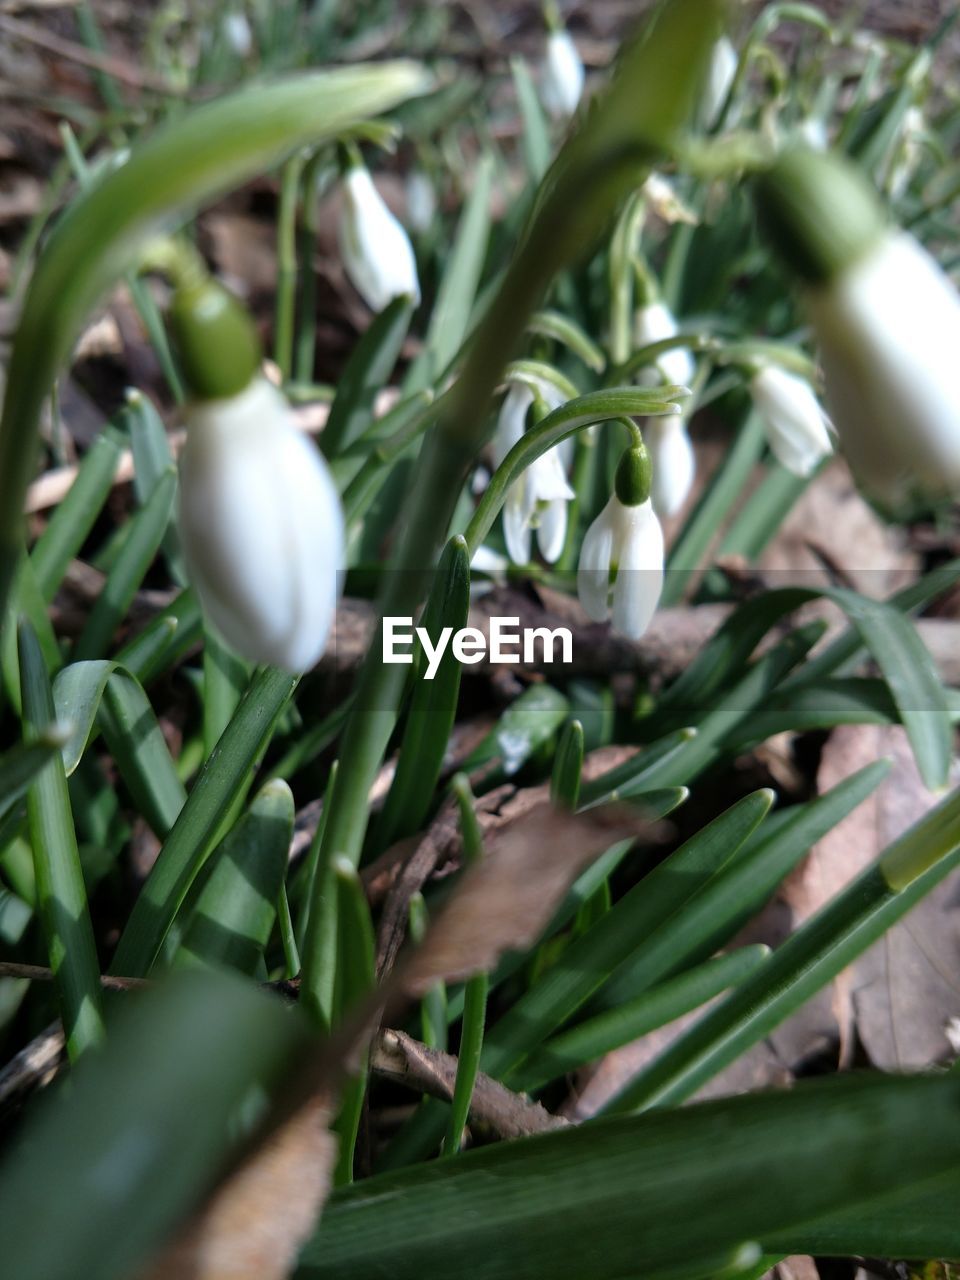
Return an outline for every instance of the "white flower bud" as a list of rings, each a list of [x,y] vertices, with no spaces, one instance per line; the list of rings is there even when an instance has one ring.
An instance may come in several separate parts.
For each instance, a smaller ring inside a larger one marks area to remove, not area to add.
[[[529,564],[531,549],[531,531],[536,529],[539,552],[548,563],[554,563],[562,554],[567,528],[567,504],[575,495],[567,480],[559,446],[555,446],[535,460],[510,487],[503,509],[503,530],[508,553],[515,564]],[[533,392],[524,384],[516,382],[510,386],[502,404],[493,443],[495,465],[499,466],[511,449],[524,435],[527,413],[534,400]],[[548,401],[548,408],[558,407]]]
[[[960,298],[953,284],[916,240],[901,231],[884,235],[866,254],[824,284],[807,290],[808,311],[819,343],[828,407],[851,465],[868,492],[892,509],[921,497],[932,498],[960,495]]]
[[[367,169],[361,165],[349,168],[344,178],[344,202],[339,229],[340,247],[346,274],[372,311],[380,312],[396,297],[407,294],[419,303],[420,289],[414,253],[406,231],[389,209],[377,190]]]
[[[672,517],[681,510],[688,497],[694,481],[696,465],[694,451],[683,419],[679,414],[647,419],[644,432],[652,466],[651,497],[655,511],[660,518]]]
[[[751,381],[751,391],[755,405],[762,419],[770,448],[781,465],[797,476],[806,478],[811,475],[823,459],[833,451],[828,429],[828,421],[811,386],[806,380],[775,365],[767,365],[755,373]]]
[[[703,118],[708,127],[716,123],[733,83],[738,64],[738,55],[730,40],[724,35],[715,44],[712,51],[702,102]]]
[[[541,96],[545,108],[554,119],[561,120],[571,117],[576,110],[582,94],[584,82],[584,68],[574,42],[568,31],[560,29],[549,32],[542,71]]]
[[[416,232],[422,234],[430,228],[436,212],[436,197],[433,185],[429,178],[421,170],[412,170],[405,180],[405,191],[408,221],[411,228]]]
[[[638,348],[675,336],[679,332],[676,320],[668,307],[661,300],[638,307],[634,327],[634,340]],[[679,385],[689,385],[695,373],[695,362],[690,352],[682,348],[676,348],[661,355],[655,363],[667,382]]]
[[[326,465],[312,441],[299,432],[284,396],[259,376],[234,397],[196,402],[184,411],[189,433],[180,461],[179,519],[181,536],[191,578],[206,614],[231,646],[248,659],[298,672],[310,669],[322,655],[335,614],[339,573],[344,563],[344,522],[338,495]]]
[[[656,610],[663,586],[664,547],[662,530],[650,500],[632,506],[624,504],[614,493],[603,510],[587,531],[581,549],[577,577],[578,595],[585,611],[594,621],[603,622],[612,616],[613,629],[632,639],[638,639],[645,633]]]

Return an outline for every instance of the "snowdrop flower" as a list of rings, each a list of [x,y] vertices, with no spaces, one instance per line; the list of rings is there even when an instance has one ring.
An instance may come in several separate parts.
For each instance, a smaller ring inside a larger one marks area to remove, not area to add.
[[[180,459],[179,530],[191,580],[196,588],[205,613],[227,642],[245,658],[299,672],[311,668],[323,653],[335,612],[339,575],[344,563],[344,522],[338,494],[324,460],[310,439],[300,433],[284,395],[259,374],[256,343],[244,313],[225,291],[208,281],[197,289],[177,292],[170,316],[193,397],[184,412],[188,436]]]
[[[549,31],[542,70],[541,95],[544,106],[554,120],[563,120],[572,116],[576,110],[582,94],[584,82],[584,68],[574,42],[568,31],[561,28]]]
[[[703,117],[708,127],[716,123],[733,83],[738,64],[738,54],[728,37],[724,36],[717,41],[712,51],[702,102]]]
[[[804,300],[820,350],[828,407],[845,455],[868,494],[891,512],[960,493],[960,298],[954,285],[913,237],[888,226],[874,192],[859,172],[838,158],[805,151],[785,153],[760,184],[761,215],[772,238],[805,283]]]
[[[647,630],[660,598],[663,582],[664,546],[662,530],[650,498],[650,462],[643,447],[626,451],[618,468],[614,492],[606,506],[587,531],[581,549],[577,579],[579,600],[588,616],[599,623],[611,618],[614,629],[632,639],[639,639]]]
[[[751,391],[754,403],[762,419],[770,448],[781,465],[795,475],[805,478],[811,476],[823,459],[833,452],[828,430],[828,420],[811,386],[805,379],[774,365],[765,365],[754,374],[751,380]]]
[[[420,235],[430,228],[436,212],[436,197],[432,181],[420,170],[412,170],[405,180],[405,191],[408,222],[411,228]]]
[[[679,331],[676,320],[668,307],[661,301],[651,301],[639,307],[636,314],[634,328],[634,338],[638,348],[675,336]],[[682,348],[676,348],[661,355],[655,363],[666,382],[680,385],[689,385],[695,371],[695,362],[690,352]]]
[[[508,553],[514,563],[525,565],[530,562],[532,530],[536,530],[538,547],[545,561],[552,563],[559,559],[565,543],[567,527],[567,504],[575,495],[567,480],[558,446],[550,449],[530,464],[510,487],[503,509],[503,530]],[[497,467],[524,434],[528,410],[534,401],[534,394],[528,386],[515,381],[509,388],[502,405],[494,438],[494,460]]]
[[[242,11],[233,11],[226,14],[222,21],[222,30],[227,43],[235,55],[242,59],[246,58],[250,55],[253,43],[250,25],[246,16]]]
[[[418,304],[420,300],[420,289],[414,252],[405,229],[390,211],[375,186],[368,170],[363,165],[351,165],[344,177],[344,202],[339,229],[340,248],[346,272],[357,291],[373,311],[380,312],[396,297],[408,295]]]
[[[671,517],[681,510],[691,490],[695,474],[695,456],[684,420],[678,413],[648,419],[645,429],[652,469],[651,498],[655,512],[661,518]]]

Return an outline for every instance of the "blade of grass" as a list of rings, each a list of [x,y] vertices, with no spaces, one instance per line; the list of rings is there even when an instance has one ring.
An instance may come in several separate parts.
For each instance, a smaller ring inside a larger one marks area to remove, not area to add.
[[[206,857],[219,826],[269,740],[274,725],[298,683],[298,677],[266,667],[255,675],[213,754],[208,758],[136,901],[120,939],[113,963],[113,972],[129,976],[146,976],[180,905]]]
[[[100,972],[77,845],[75,828],[63,765],[59,755],[48,761],[32,781],[27,793],[28,824],[34,860],[39,910],[50,967],[53,972],[70,1061],[101,1041],[104,1032],[100,994]],[[27,744],[48,733],[55,722],[54,701],[46,668],[33,629],[24,621],[18,629],[24,730]]]

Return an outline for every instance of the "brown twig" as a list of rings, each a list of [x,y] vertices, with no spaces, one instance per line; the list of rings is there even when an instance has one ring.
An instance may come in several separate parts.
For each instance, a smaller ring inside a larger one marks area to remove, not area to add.
[[[375,1073],[444,1101],[452,1099],[457,1069],[457,1057],[431,1048],[399,1030],[383,1030],[371,1050],[370,1066]],[[522,1137],[568,1126],[569,1122],[545,1110],[541,1105],[515,1093],[485,1074],[478,1073],[469,1112],[471,1122],[484,1126],[503,1139]]]
[[[162,78],[134,66],[112,55],[93,51],[73,41],[65,39],[24,20],[0,13],[0,31],[13,39],[27,43],[92,70],[102,72],[131,87],[138,89],[146,89],[172,96],[179,96],[179,91]]]
[[[53,971],[48,967],[9,961],[0,961],[0,977],[26,979],[34,981],[53,981],[54,977]],[[147,979],[101,974],[99,983],[104,989],[126,991],[150,985]]]

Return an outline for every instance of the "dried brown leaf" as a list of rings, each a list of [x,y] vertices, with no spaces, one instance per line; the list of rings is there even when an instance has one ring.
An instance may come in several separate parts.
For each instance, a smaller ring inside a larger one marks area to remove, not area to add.
[[[140,1280],[285,1280],[292,1272],[302,1245],[310,1235],[329,1192],[338,1143],[328,1126],[333,1114],[332,1094],[325,1092],[312,1097],[284,1121],[216,1190],[206,1205],[144,1274]]]
[[[833,992],[833,1008],[845,1036],[854,1025],[874,1065],[885,1070],[917,1069],[951,1054],[946,1028],[950,1019],[960,1013],[960,894],[955,875],[939,886],[837,979]],[[825,748],[818,777],[821,791],[829,788],[859,768],[885,754],[894,760],[889,776],[875,794],[820,841],[786,891],[800,923],[829,900],[935,803],[919,776],[905,732],[900,726],[848,725],[834,731]]]
[[[398,984],[406,995],[420,995],[438,981],[456,981],[493,968],[504,951],[525,949],[535,942],[578,873],[615,842],[637,834],[642,818],[621,808],[592,810],[579,815],[568,814],[544,802],[489,840],[485,858],[466,873],[458,888],[430,928],[422,944],[398,973]]]

